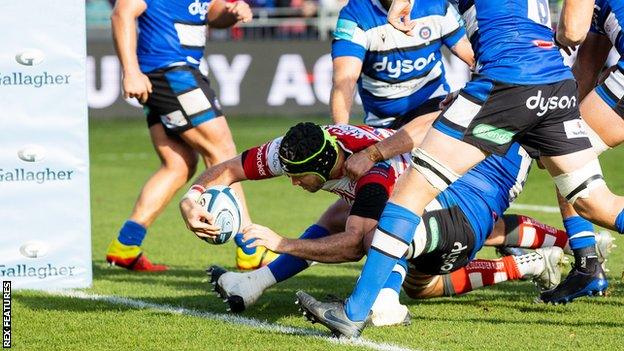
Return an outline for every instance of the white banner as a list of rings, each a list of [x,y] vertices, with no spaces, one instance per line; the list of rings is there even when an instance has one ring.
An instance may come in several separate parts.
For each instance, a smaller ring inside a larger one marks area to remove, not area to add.
[[[86,68],[85,0],[65,0],[61,2],[45,0],[25,1],[4,1],[0,13],[0,120],[0,281],[11,280],[14,288],[41,289],[89,287],[92,280],[90,226],[88,128],[85,74]]]

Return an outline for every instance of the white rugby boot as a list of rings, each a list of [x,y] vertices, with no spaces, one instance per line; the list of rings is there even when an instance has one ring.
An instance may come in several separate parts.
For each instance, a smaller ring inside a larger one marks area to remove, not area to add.
[[[598,258],[598,260],[601,264],[604,272],[610,271],[606,267],[606,263],[607,259],[611,252],[613,248],[617,247],[617,245],[613,243],[614,238],[609,231],[603,230],[602,231],[595,233],[596,247],[596,251]]]
[[[370,318],[370,323],[374,326],[408,325],[411,323],[411,317],[407,306],[401,304],[397,292],[391,289],[387,288],[381,290],[372,308],[372,312]]]
[[[276,283],[275,279],[268,268],[266,267],[250,272],[241,273],[231,272],[219,266],[211,266],[206,270],[210,277],[210,281],[213,286],[214,291],[219,295],[228,306],[227,310],[233,312],[242,312],[249,307],[256,303],[266,288],[270,287]]]
[[[559,247],[553,246],[555,247],[547,247],[536,249],[535,251],[542,259],[544,263],[544,267],[542,272],[534,277],[533,276],[533,281],[540,291],[550,290],[557,286],[561,280],[561,267],[568,262],[568,258],[564,254],[563,250]]]

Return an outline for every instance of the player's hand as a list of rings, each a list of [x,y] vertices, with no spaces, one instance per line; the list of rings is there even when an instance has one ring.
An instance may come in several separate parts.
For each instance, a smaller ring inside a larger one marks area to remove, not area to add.
[[[220,228],[214,225],[214,217],[201,206],[190,198],[183,198],[179,205],[182,217],[188,229],[195,233],[195,235],[201,239],[211,238],[214,239],[220,234]]]
[[[284,244],[286,239],[281,236],[273,231],[269,228],[256,224],[252,224],[242,229],[243,237],[243,241],[247,242],[254,239],[256,240],[247,245],[247,247],[251,248],[259,246],[264,246],[268,249],[275,252],[282,252],[284,248]]]
[[[347,158],[344,164],[344,172],[349,178],[353,180],[357,180],[360,178],[373,167],[375,163],[370,157],[368,153],[367,149],[355,153]]]
[[[123,79],[123,84],[124,98],[137,98],[141,103],[145,103],[152,92],[152,85],[148,77],[144,74],[140,72],[134,72],[130,73],[124,74]]]
[[[445,97],[439,104],[440,111],[448,107],[455,99],[459,94],[459,91],[455,91],[448,94]]]
[[[229,2],[225,4],[226,12],[230,14],[236,18],[238,22],[247,23],[251,21],[253,16],[251,9],[247,3],[243,1],[237,1],[232,3]]]
[[[387,20],[392,26],[408,35],[413,36],[412,29],[416,26],[416,21],[411,20],[410,16],[412,5],[410,0],[393,0],[391,5],[388,11]]]
[[[554,38],[554,42],[557,47],[561,50],[565,52],[568,56],[572,56],[572,55],[577,49],[577,47],[573,46],[569,46],[565,45],[559,41],[557,37],[557,33],[555,33]]]

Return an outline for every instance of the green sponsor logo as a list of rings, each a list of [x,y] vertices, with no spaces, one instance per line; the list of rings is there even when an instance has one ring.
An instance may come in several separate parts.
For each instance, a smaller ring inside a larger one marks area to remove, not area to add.
[[[437,248],[438,243],[440,235],[439,236],[440,229],[439,231],[439,226],[437,220],[433,217],[431,217],[428,222],[429,228],[430,230],[431,242],[429,246],[426,251],[426,252],[430,252]]]
[[[495,127],[491,125],[485,124],[479,124],[474,128],[472,132],[475,137],[486,140],[490,141],[499,145],[507,144],[513,140],[514,133],[506,130]]]

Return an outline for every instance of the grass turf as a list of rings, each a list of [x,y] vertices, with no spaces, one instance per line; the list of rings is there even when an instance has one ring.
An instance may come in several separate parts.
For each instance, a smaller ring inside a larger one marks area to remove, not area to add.
[[[94,284],[86,293],[117,296],[217,313],[226,312],[221,300],[207,292],[206,266],[212,263],[234,267],[233,245],[211,246],[197,239],[186,230],[177,210],[177,201],[185,186],[150,229],[144,247],[152,260],[169,264],[171,271],[158,274],[138,274],[106,266],[104,259],[105,248],[129,213],[140,188],[158,164],[143,121],[93,121],[90,127],[92,234]],[[536,295],[531,282],[509,282],[476,291],[462,297],[412,301],[403,297],[414,317],[410,327],[367,328],[363,335],[368,340],[424,350],[551,349],[588,349],[597,345],[602,349],[621,349],[624,324],[619,314],[624,304],[624,285],[620,276],[624,265],[624,241],[616,236],[617,247],[608,262],[610,283],[609,296],[605,298],[583,298],[565,306],[548,306],[531,302]],[[100,301],[91,301],[25,291],[14,293],[13,326],[13,347],[22,350],[157,350],[179,349],[200,350],[246,350],[281,349],[304,350],[361,349],[356,345],[340,345],[309,336],[281,334],[215,320],[128,307]],[[287,178],[245,183],[246,194],[253,220],[288,236],[296,236],[317,219],[323,209],[335,199],[331,194],[310,194],[291,186]],[[269,290],[244,316],[288,326],[324,330],[310,325],[301,317],[293,303],[295,290],[303,289],[317,296],[328,294],[347,296],[361,268],[359,264],[317,265],[296,277]],[[295,121],[286,119],[241,118],[230,121],[239,150],[261,143],[285,132]],[[553,186],[544,171],[534,169],[518,203],[555,206]],[[624,149],[606,152],[602,159],[605,176],[614,191],[624,194],[624,184],[622,180]],[[560,226],[560,220],[557,214],[522,211],[547,223]],[[493,251],[486,248],[481,256],[492,257]]]

